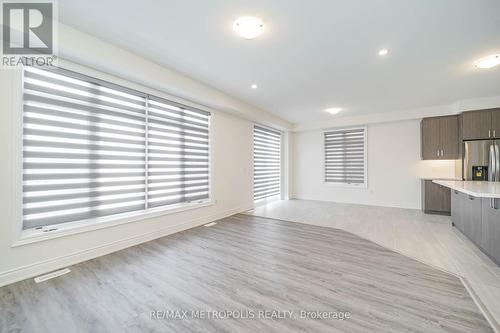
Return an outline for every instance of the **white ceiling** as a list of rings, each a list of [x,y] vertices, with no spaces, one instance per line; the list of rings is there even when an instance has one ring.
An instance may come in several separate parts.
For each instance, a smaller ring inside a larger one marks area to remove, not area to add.
[[[139,1],[111,0],[59,0],[59,17],[62,22],[166,66],[223,91],[248,103],[295,123],[329,120],[338,117],[403,110],[450,103],[465,99],[487,96],[500,95],[500,67],[488,70],[476,70],[472,64],[473,60],[492,53],[500,53],[500,0],[250,0],[143,0]],[[234,34],[231,28],[232,20],[243,15],[261,16],[265,23],[265,34],[254,40],[245,40]],[[322,110],[329,107],[341,107],[347,110],[333,117]],[[383,47],[390,49],[390,54],[382,59],[376,53]],[[252,83],[259,84],[257,91],[250,88]]]

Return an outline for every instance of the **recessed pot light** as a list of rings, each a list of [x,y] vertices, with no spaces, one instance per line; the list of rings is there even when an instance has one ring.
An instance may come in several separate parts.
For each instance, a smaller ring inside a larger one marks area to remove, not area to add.
[[[325,110],[326,112],[331,114],[333,115],[337,114],[343,110],[342,108],[334,107],[330,108],[329,108]]]
[[[233,26],[233,30],[242,37],[246,39],[251,39],[255,38],[260,35],[263,31],[264,27],[262,20],[260,18],[249,16],[244,16],[239,18],[234,22]]]
[[[476,61],[475,66],[482,69],[486,69],[494,67],[500,64],[500,54],[495,54],[480,59]]]
[[[252,84],[251,87],[253,89],[257,89],[258,88],[257,84]]]
[[[385,48],[380,50],[379,49],[378,55],[380,56],[384,56],[388,54],[389,52],[389,50]]]

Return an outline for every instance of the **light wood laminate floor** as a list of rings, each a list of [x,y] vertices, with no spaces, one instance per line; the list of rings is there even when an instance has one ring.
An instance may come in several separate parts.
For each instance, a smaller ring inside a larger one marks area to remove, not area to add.
[[[489,313],[494,319],[497,329],[500,322],[500,268],[459,231],[451,225],[451,218],[447,216],[429,215],[417,210],[360,205],[304,200],[286,200],[274,202],[257,208],[248,214],[342,229],[360,236],[415,259],[463,277]]]
[[[0,332],[284,332],[493,332],[490,326],[458,278],[342,230],[245,215],[236,215],[219,221],[212,227],[198,227],[73,266],[71,273],[39,284],[26,280],[0,289]],[[253,319],[158,319],[151,319],[151,311],[251,311],[258,317]],[[350,312],[351,318],[343,320],[331,319],[302,319],[300,311]],[[292,318],[274,319],[259,318],[259,311],[279,311],[292,311]]]

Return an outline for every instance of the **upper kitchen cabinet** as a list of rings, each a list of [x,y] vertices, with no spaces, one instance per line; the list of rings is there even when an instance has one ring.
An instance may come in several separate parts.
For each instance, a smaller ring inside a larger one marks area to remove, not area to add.
[[[459,159],[459,146],[458,123],[458,116],[444,116],[440,117],[424,118],[421,123],[421,151],[422,159]]]
[[[440,129],[441,153],[440,159],[459,159],[459,145],[458,122],[458,116],[448,116],[446,117],[442,117],[439,119]]]
[[[492,137],[496,138],[500,138],[500,108],[496,108],[498,109],[494,109],[491,111],[492,117]]]
[[[439,121],[435,118],[424,118],[421,123],[421,153],[423,159],[435,159],[439,158],[440,152],[440,138]]]
[[[463,112],[462,117],[462,136],[463,140],[473,140],[495,138],[500,138],[500,107],[495,109],[476,111]]]

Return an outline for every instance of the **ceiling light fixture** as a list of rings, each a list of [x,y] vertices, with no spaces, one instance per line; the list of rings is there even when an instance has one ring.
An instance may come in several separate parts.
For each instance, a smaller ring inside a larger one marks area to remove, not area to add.
[[[384,48],[384,49],[379,50],[378,54],[380,55],[378,56],[384,56],[388,54],[389,52],[389,50]]]
[[[251,87],[253,89],[257,89],[258,88],[257,84],[252,84]]]
[[[500,54],[495,54],[480,59],[476,61],[475,66],[478,68],[484,69],[488,69],[496,66],[500,64]]]
[[[260,35],[263,31],[264,27],[262,20],[260,18],[249,16],[244,16],[239,18],[235,21],[233,25],[233,29],[237,34],[246,39],[253,39]]]
[[[329,113],[333,115],[337,114],[343,110],[342,108],[332,107],[333,108],[329,108],[325,110],[328,114]]]

